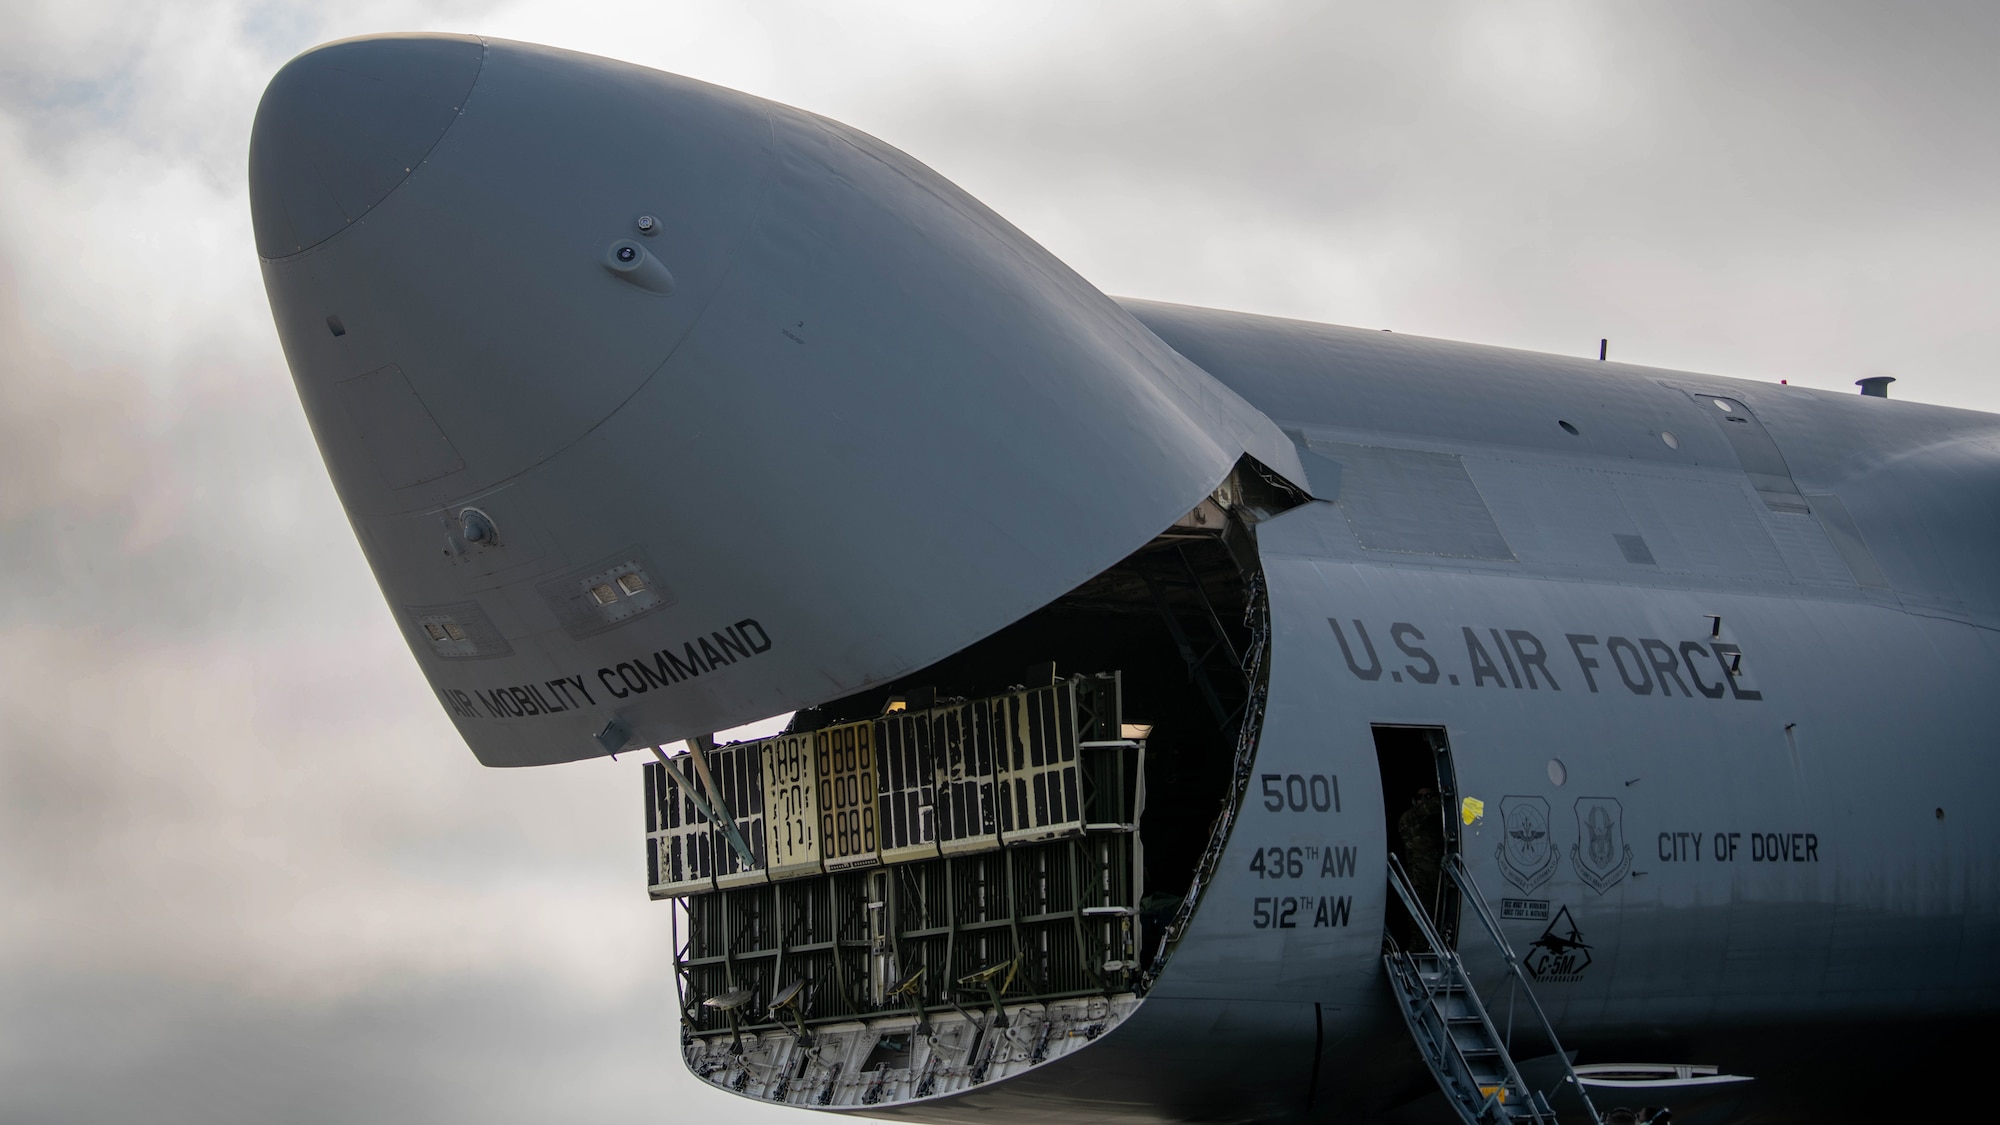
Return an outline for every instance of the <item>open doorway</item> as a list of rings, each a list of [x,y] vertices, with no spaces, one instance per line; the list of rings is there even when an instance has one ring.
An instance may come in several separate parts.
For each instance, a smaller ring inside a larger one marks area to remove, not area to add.
[[[1432,923],[1447,946],[1455,946],[1460,906],[1456,889],[1442,873],[1445,857],[1457,854],[1460,844],[1455,777],[1445,730],[1440,727],[1377,725],[1372,727],[1383,793],[1388,850],[1397,855],[1431,916]],[[1391,894],[1388,916],[1389,934],[1407,949],[1418,944],[1416,928],[1397,897]]]

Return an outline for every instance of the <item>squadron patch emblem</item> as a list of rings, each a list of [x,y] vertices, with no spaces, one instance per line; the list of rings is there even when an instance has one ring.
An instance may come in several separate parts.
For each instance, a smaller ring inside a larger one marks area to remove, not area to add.
[[[1622,827],[1622,806],[1616,798],[1584,797],[1576,800],[1575,811],[1578,827],[1578,841],[1571,849],[1572,860],[1579,879],[1594,892],[1602,894],[1629,874],[1632,858],[1631,849],[1624,839]]]
[[[1560,856],[1551,839],[1548,802],[1541,797],[1509,795],[1500,800],[1502,840],[1497,850],[1497,858],[1503,876],[1524,894],[1531,894],[1553,877]]]

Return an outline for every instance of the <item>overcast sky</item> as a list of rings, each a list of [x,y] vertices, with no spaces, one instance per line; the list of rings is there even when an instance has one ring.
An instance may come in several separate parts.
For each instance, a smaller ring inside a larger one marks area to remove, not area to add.
[[[393,627],[325,477],[283,364],[257,273],[243,174],[249,125],[263,84],[286,59],[319,41],[372,31],[440,29],[540,41],[654,65],[798,105],[869,130],[954,178],[1109,292],[1583,355],[1608,335],[1615,359],[1846,390],[1862,374],[1896,374],[1895,396],[1999,411],[2000,297],[2000,6],[1788,4],[990,4],[172,3],[0,0],[0,1119],[9,1122],[613,1122],[781,1116],[698,1087],[677,1062],[667,908],[644,897],[638,773],[632,758],[518,772],[481,769],[444,718]]]

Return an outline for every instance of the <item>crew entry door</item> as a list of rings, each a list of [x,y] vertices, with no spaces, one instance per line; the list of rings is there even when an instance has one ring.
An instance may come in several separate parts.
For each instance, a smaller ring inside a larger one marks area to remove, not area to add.
[[[1447,945],[1455,947],[1459,916],[1459,894],[1442,869],[1446,857],[1457,855],[1461,845],[1454,770],[1445,728],[1401,725],[1374,725],[1372,729],[1383,794],[1388,851],[1397,855],[1424,903],[1438,932]],[[1412,947],[1417,932],[1399,900],[1391,898],[1386,922],[1390,936],[1406,949]]]

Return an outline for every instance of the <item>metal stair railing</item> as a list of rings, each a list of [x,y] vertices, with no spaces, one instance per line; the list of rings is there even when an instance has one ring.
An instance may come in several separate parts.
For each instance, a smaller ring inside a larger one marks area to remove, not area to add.
[[[1527,998],[1529,1005],[1563,1070],[1563,1080],[1580,1100],[1592,1125],[1604,1125],[1574,1067],[1569,1056],[1562,1048],[1552,1023],[1531,986],[1520,962],[1500,928],[1497,920],[1458,855],[1454,854],[1446,858],[1444,869],[1471,905],[1486,931],[1504,958],[1515,984]]]
[[[1502,1068],[1502,1082],[1489,1093],[1480,1089],[1471,1063],[1446,1024],[1443,1044],[1432,1047],[1438,1057],[1431,1066],[1455,1060],[1458,1069],[1453,1078],[1470,1083],[1471,1089],[1456,1093],[1462,1101],[1461,1112],[1469,1111],[1468,1121],[1491,1121],[1496,1110],[1500,1120],[1526,1120],[1542,1125],[1553,1125],[1554,1115],[1521,1076],[1455,952],[1442,940],[1395,853],[1388,855],[1391,887],[1402,901],[1437,961],[1439,982],[1447,991],[1455,988],[1463,994],[1465,1005],[1477,1019],[1487,1041],[1497,1048],[1497,1058]],[[1426,1003],[1435,1011],[1437,992],[1424,978],[1414,953],[1397,950],[1387,958],[1393,966],[1400,959],[1407,961],[1406,969]],[[1506,1106],[1503,1095],[1510,1087],[1526,1103],[1517,1109]],[[1446,1097],[1454,1097],[1454,1090],[1445,1088]],[[1593,1111],[1592,1125],[1601,1125]],[[1483,1094],[1477,1105],[1471,1100]]]

